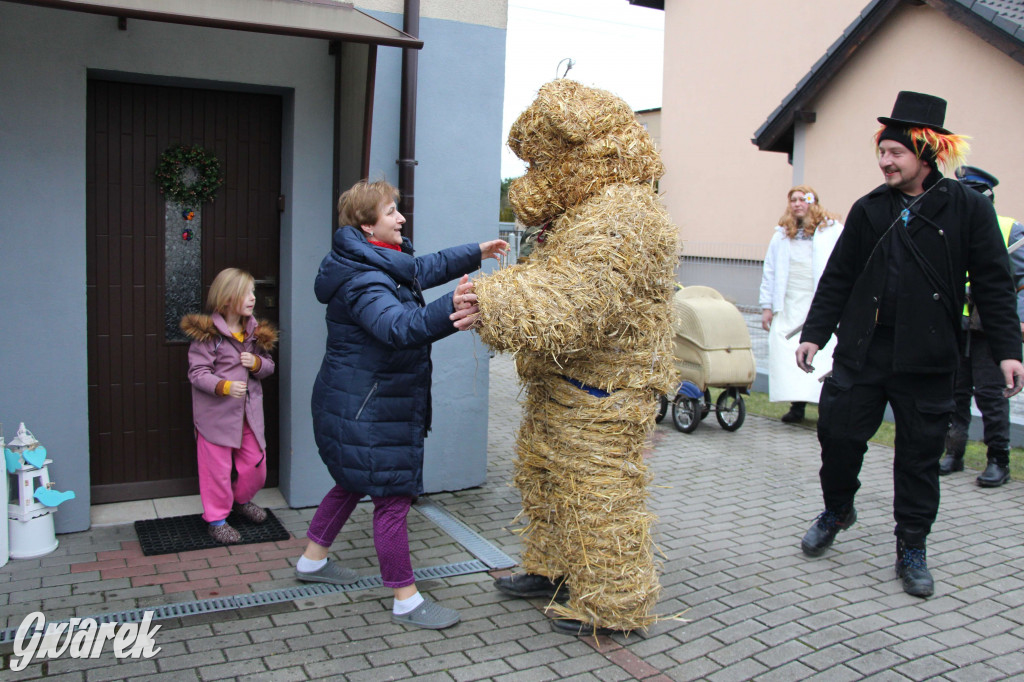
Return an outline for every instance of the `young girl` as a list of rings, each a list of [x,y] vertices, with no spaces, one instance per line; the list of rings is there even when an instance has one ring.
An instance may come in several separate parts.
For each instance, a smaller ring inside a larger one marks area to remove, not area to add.
[[[210,535],[219,543],[232,544],[242,540],[238,531],[225,522],[232,509],[251,522],[262,523],[267,519],[266,511],[250,501],[266,480],[264,423],[261,380],[274,373],[275,365],[270,353],[277,341],[277,331],[266,321],[256,321],[252,316],[255,303],[254,279],[248,272],[228,267],[217,275],[210,288],[206,306],[212,315],[190,314],[181,319],[181,328],[192,340],[188,355],[196,435],[200,494]],[[238,473],[232,482],[232,468]]]

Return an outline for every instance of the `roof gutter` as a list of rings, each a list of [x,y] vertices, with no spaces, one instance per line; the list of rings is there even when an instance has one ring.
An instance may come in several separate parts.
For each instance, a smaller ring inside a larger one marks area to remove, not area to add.
[[[415,159],[415,145],[418,69],[418,51],[414,49],[403,49],[402,63],[399,156],[396,162],[400,168],[398,178],[402,212],[406,220],[404,227],[405,236],[414,242],[415,171],[415,167],[418,163]],[[403,31],[410,36],[418,36],[420,29],[420,0],[405,0]]]

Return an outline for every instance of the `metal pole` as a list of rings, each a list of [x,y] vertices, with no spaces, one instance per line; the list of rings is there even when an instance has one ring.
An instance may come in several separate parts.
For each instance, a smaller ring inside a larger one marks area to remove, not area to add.
[[[401,211],[406,219],[404,230],[405,236],[414,242],[414,221],[415,167],[418,163],[415,159],[415,138],[418,66],[418,50],[403,48],[400,124],[399,157],[396,162],[399,166],[399,189],[401,193]],[[404,32],[417,38],[419,34],[420,4],[419,0],[405,0],[404,9]]]

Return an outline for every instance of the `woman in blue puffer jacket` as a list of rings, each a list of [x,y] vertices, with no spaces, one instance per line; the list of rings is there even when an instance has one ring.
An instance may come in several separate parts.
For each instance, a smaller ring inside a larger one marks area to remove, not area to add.
[[[467,274],[479,267],[483,258],[498,258],[508,252],[508,244],[501,240],[461,245],[422,257],[414,257],[410,242],[400,235],[405,220],[395,207],[399,192],[385,181],[369,182],[361,180],[339,199],[339,229],[334,234],[332,251],[323,258],[315,284],[316,297],[327,306],[328,345],[313,389],[312,408],[315,437],[321,456],[336,483],[316,511],[307,534],[309,542],[296,568],[299,580],[343,584],[354,582],[362,576],[327,559],[328,549],[361,498],[368,495],[374,502],[374,539],[384,585],[394,589],[395,599],[392,619],[396,622],[437,630],[457,623],[459,613],[424,599],[415,586],[409,551],[406,518],[413,499],[422,493],[423,442],[430,427],[431,343],[457,332],[449,317],[456,309],[472,307],[475,300]],[[422,290],[462,278],[454,293],[426,304]]]

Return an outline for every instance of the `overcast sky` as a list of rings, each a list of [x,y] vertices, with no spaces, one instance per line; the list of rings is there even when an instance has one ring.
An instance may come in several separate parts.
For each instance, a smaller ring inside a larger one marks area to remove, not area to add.
[[[520,176],[526,167],[504,144],[511,126],[520,113],[533,101],[540,86],[565,72],[565,64],[558,66],[561,59],[570,58],[575,62],[567,77],[618,94],[635,110],[660,107],[662,103],[663,41],[664,12],[631,5],[627,0],[508,0],[508,15],[501,172],[503,178]]]

